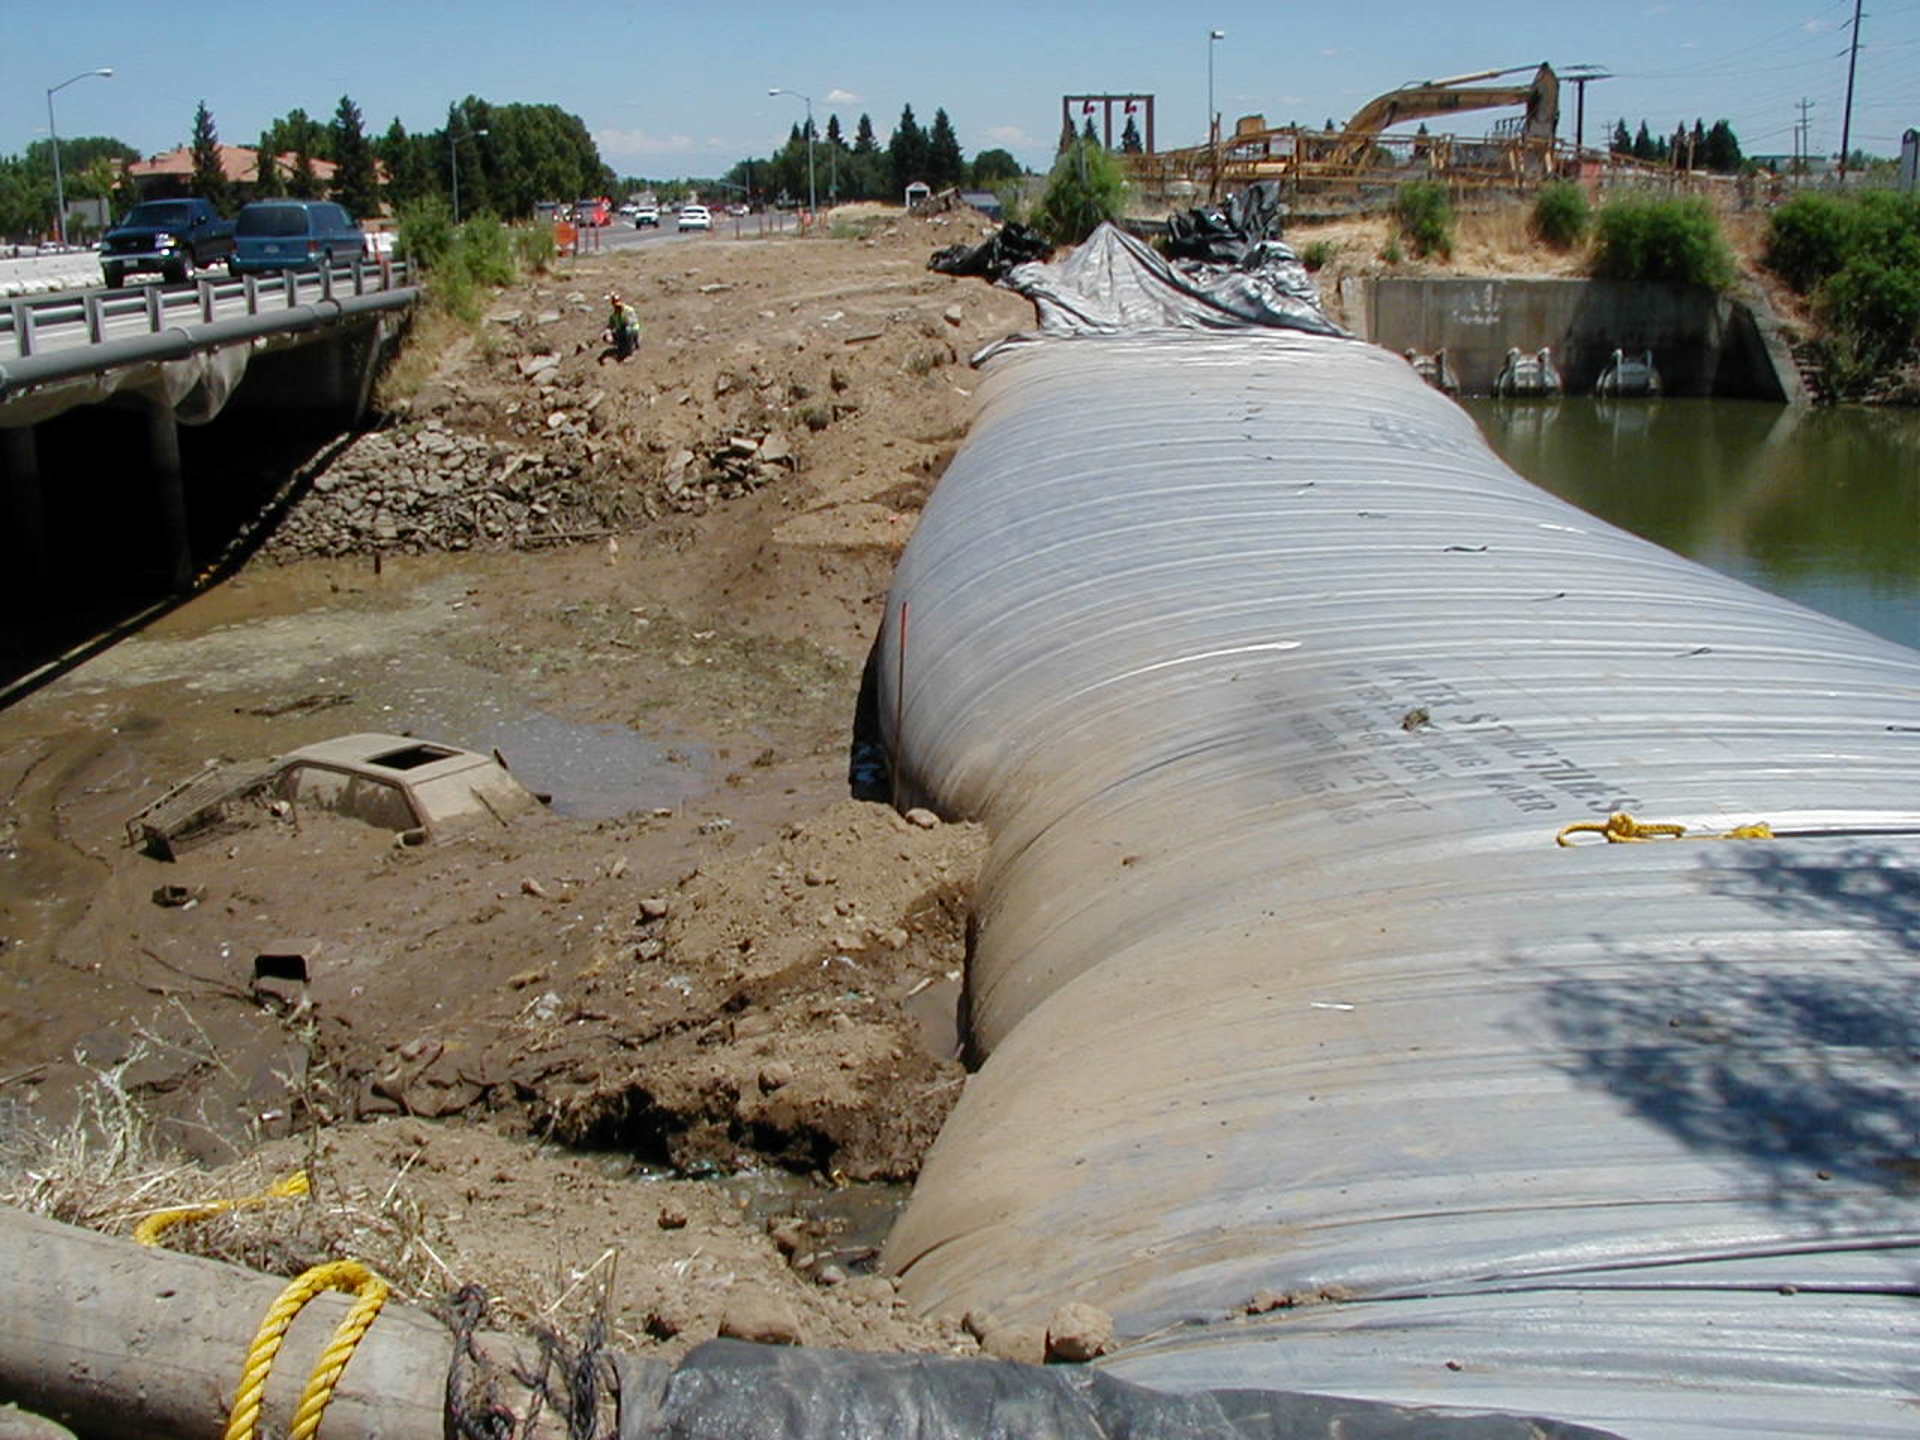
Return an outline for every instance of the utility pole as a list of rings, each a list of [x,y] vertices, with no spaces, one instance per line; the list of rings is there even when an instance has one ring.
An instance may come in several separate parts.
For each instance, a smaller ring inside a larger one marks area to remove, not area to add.
[[[1850,126],[1852,109],[1861,17],[1861,0],[1855,0],[1854,17],[1852,23],[1852,38],[1849,54],[1849,64],[1839,170],[1839,179],[1843,188],[1846,180],[1850,142]]]
[[[1797,106],[1800,112],[1800,119],[1794,128],[1795,144],[1795,158],[1796,172],[1803,174],[1807,171],[1810,151],[1810,122],[1809,113],[1816,103],[1804,97]]]

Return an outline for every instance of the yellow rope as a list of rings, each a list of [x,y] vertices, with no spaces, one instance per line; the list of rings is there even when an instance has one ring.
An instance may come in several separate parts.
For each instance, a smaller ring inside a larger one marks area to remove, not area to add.
[[[164,1231],[178,1224],[205,1219],[236,1209],[254,1208],[276,1199],[302,1197],[309,1193],[309,1180],[305,1171],[297,1171],[277,1182],[265,1190],[244,1198],[216,1201],[159,1211],[139,1222],[133,1232],[134,1238],[144,1245],[155,1245]]]
[[[358,1261],[343,1260],[314,1266],[287,1285],[269,1310],[250,1348],[225,1434],[225,1440],[252,1440],[257,1426],[267,1376],[293,1318],[312,1298],[330,1289],[358,1296],[319,1358],[298,1402],[287,1440],[311,1440],[349,1358],[389,1296],[389,1286]],[[310,1191],[308,1176],[300,1170],[251,1196],[163,1210],[139,1222],[133,1234],[143,1245],[155,1245],[166,1230],[178,1224],[205,1219],[232,1210],[257,1207],[277,1199],[303,1197]]]
[[[1737,826],[1723,832],[1697,831],[1690,836],[1686,826],[1673,823],[1641,822],[1625,812],[1614,812],[1603,822],[1583,822],[1567,825],[1557,833],[1556,844],[1568,848],[1575,843],[1568,837],[1583,833],[1601,834],[1608,843],[1634,843],[1666,838],[1725,839],[1774,839],[1772,828],[1765,822],[1754,822]]]
[[[389,1287],[358,1261],[345,1260],[314,1266],[288,1285],[270,1308],[249,1351],[223,1440],[252,1440],[268,1373],[294,1317],[312,1298],[329,1289],[358,1295],[318,1360],[299,1401],[287,1440],[310,1440],[352,1352],[388,1298]]]

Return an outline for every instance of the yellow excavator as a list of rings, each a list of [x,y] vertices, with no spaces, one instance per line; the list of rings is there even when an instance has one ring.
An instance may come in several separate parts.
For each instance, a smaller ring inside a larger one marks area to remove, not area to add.
[[[1352,115],[1336,144],[1332,159],[1341,164],[1356,164],[1367,152],[1375,136],[1397,123],[1455,112],[1523,105],[1527,111],[1519,133],[1527,138],[1551,141],[1557,132],[1559,113],[1559,81],[1550,65],[1542,62],[1538,67],[1524,66],[1478,72],[1440,79],[1410,82],[1371,101]],[[1480,85],[1475,83],[1528,72],[1533,71],[1532,81],[1524,84]]]

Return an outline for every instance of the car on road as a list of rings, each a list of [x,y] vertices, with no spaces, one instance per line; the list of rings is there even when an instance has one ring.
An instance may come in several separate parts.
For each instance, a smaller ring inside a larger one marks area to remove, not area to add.
[[[711,213],[707,207],[702,205],[687,205],[680,210],[676,218],[676,228],[681,231],[699,230],[710,231],[712,227]]]
[[[637,208],[632,218],[634,228],[659,228],[661,221],[660,212],[657,206],[642,206]]]
[[[222,218],[206,199],[191,198],[142,202],[136,206],[100,240],[102,277],[109,288],[120,288],[129,273],[158,271],[169,281],[186,281],[202,266],[223,261],[231,267],[235,248],[235,224]]]
[[[611,224],[613,212],[609,201],[603,197],[589,197],[577,201],[574,208],[574,221],[577,226],[599,228]]]
[[[336,266],[365,258],[369,248],[363,231],[343,207],[333,202],[294,200],[253,201],[242,209],[235,223],[236,249],[230,266],[235,274],[259,273]]]

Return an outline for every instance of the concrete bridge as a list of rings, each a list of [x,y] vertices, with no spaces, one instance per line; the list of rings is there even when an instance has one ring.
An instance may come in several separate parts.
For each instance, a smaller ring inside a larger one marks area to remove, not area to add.
[[[175,590],[190,589],[195,569],[188,532],[186,483],[181,468],[178,425],[207,425],[231,403],[277,410],[331,413],[345,429],[364,415],[379,359],[421,293],[404,264],[357,264],[332,270],[119,292],[95,291],[5,302],[0,308],[0,501],[18,562],[30,568],[47,550],[37,426],[84,406],[133,408],[146,416],[148,467],[159,498],[160,544]]]

